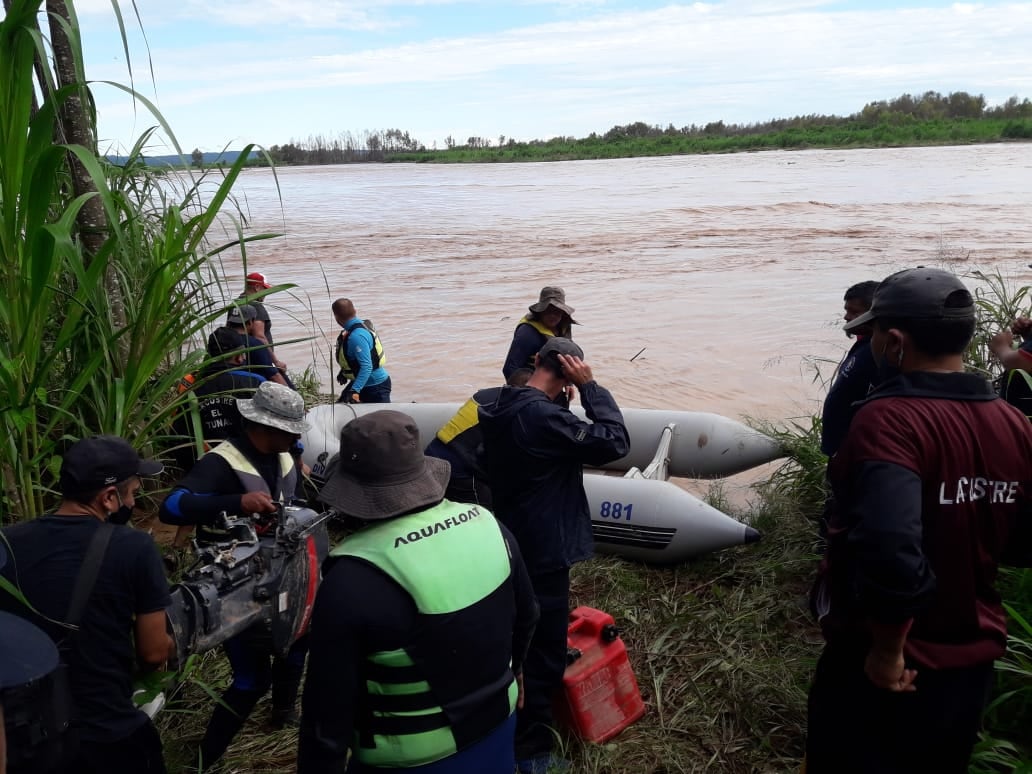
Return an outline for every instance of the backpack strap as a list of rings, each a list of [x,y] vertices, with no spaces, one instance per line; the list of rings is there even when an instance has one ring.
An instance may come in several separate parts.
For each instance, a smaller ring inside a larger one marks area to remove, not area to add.
[[[113,525],[103,521],[91,539],[76,579],[74,592],[66,616],[65,623],[74,626],[78,625],[95,585],[99,571],[114,529]]]

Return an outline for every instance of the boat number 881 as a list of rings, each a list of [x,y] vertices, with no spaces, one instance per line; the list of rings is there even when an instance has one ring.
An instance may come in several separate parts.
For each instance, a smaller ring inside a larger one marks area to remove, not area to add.
[[[602,501],[600,506],[599,517],[606,519],[625,520],[630,521],[632,515],[633,503],[624,504],[619,502]]]

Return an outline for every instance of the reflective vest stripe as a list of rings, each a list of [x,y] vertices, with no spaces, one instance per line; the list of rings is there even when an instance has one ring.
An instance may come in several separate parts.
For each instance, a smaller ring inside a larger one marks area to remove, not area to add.
[[[519,322],[517,327],[522,324],[529,325],[543,335],[549,338],[554,337],[554,332],[538,320],[531,319],[525,315]]]
[[[354,379],[359,369],[358,361],[347,358],[347,340],[344,333],[349,334],[357,328],[362,328],[370,334],[373,344],[370,354],[373,371],[387,364],[387,356],[377,333],[370,329],[364,322],[353,325],[338,335],[336,350],[336,358],[344,377],[348,379]]]
[[[460,434],[478,425],[479,420],[478,415],[479,404],[471,397],[462,405],[457,413],[437,432],[436,437],[447,445]]]
[[[277,455],[280,462],[279,491],[274,494],[270,491],[266,481],[251,462],[230,440],[225,440],[209,452],[224,458],[236,474],[245,492],[265,492],[278,501],[283,502],[293,495],[297,482],[297,475],[294,461],[290,454],[284,453]]]

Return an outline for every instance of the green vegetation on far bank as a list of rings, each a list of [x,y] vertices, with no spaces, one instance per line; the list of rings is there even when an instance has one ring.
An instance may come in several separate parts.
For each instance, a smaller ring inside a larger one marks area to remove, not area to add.
[[[984,96],[959,92],[948,93],[928,92],[919,96],[905,94],[891,100],[872,102],[850,116],[809,115],[749,124],[727,124],[722,121],[680,127],[651,125],[641,122],[615,126],[604,133],[581,138],[562,136],[544,140],[517,141],[502,135],[494,139],[471,135],[464,143],[448,136],[444,148],[430,147],[400,129],[319,135],[268,148],[268,158],[278,165],[314,165],[369,162],[435,162],[439,163],[548,161],[735,152],[779,149],[889,147],[1007,142],[1032,139],[1032,101],[1012,97],[1002,104],[988,108]]]
[[[542,142],[514,143],[499,147],[458,147],[453,149],[392,154],[383,160],[397,162],[496,162],[549,161],[722,153],[749,151],[819,148],[869,148],[986,143],[1032,138],[1032,120],[1021,121],[994,119],[937,119],[896,125],[886,124],[867,126],[860,124],[796,127],[760,134],[720,135],[687,135],[676,131],[657,135],[629,133],[608,139],[596,135],[581,139],[557,138]]]

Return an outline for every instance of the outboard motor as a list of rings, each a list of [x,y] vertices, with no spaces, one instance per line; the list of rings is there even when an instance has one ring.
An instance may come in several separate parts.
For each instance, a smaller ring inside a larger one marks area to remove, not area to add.
[[[214,542],[197,542],[197,559],[171,591],[172,602],[168,616],[179,659],[209,650],[253,626],[261,625],[271,637],[273,651],[285,655],[292,644],[307,631],[324,560],[330,546],[325,522],[335,514],[331,511],[321,515],[306,507],[286,506],[276,513],[260,534],[253,519],[223,516],[218,525],[219,536]]]

